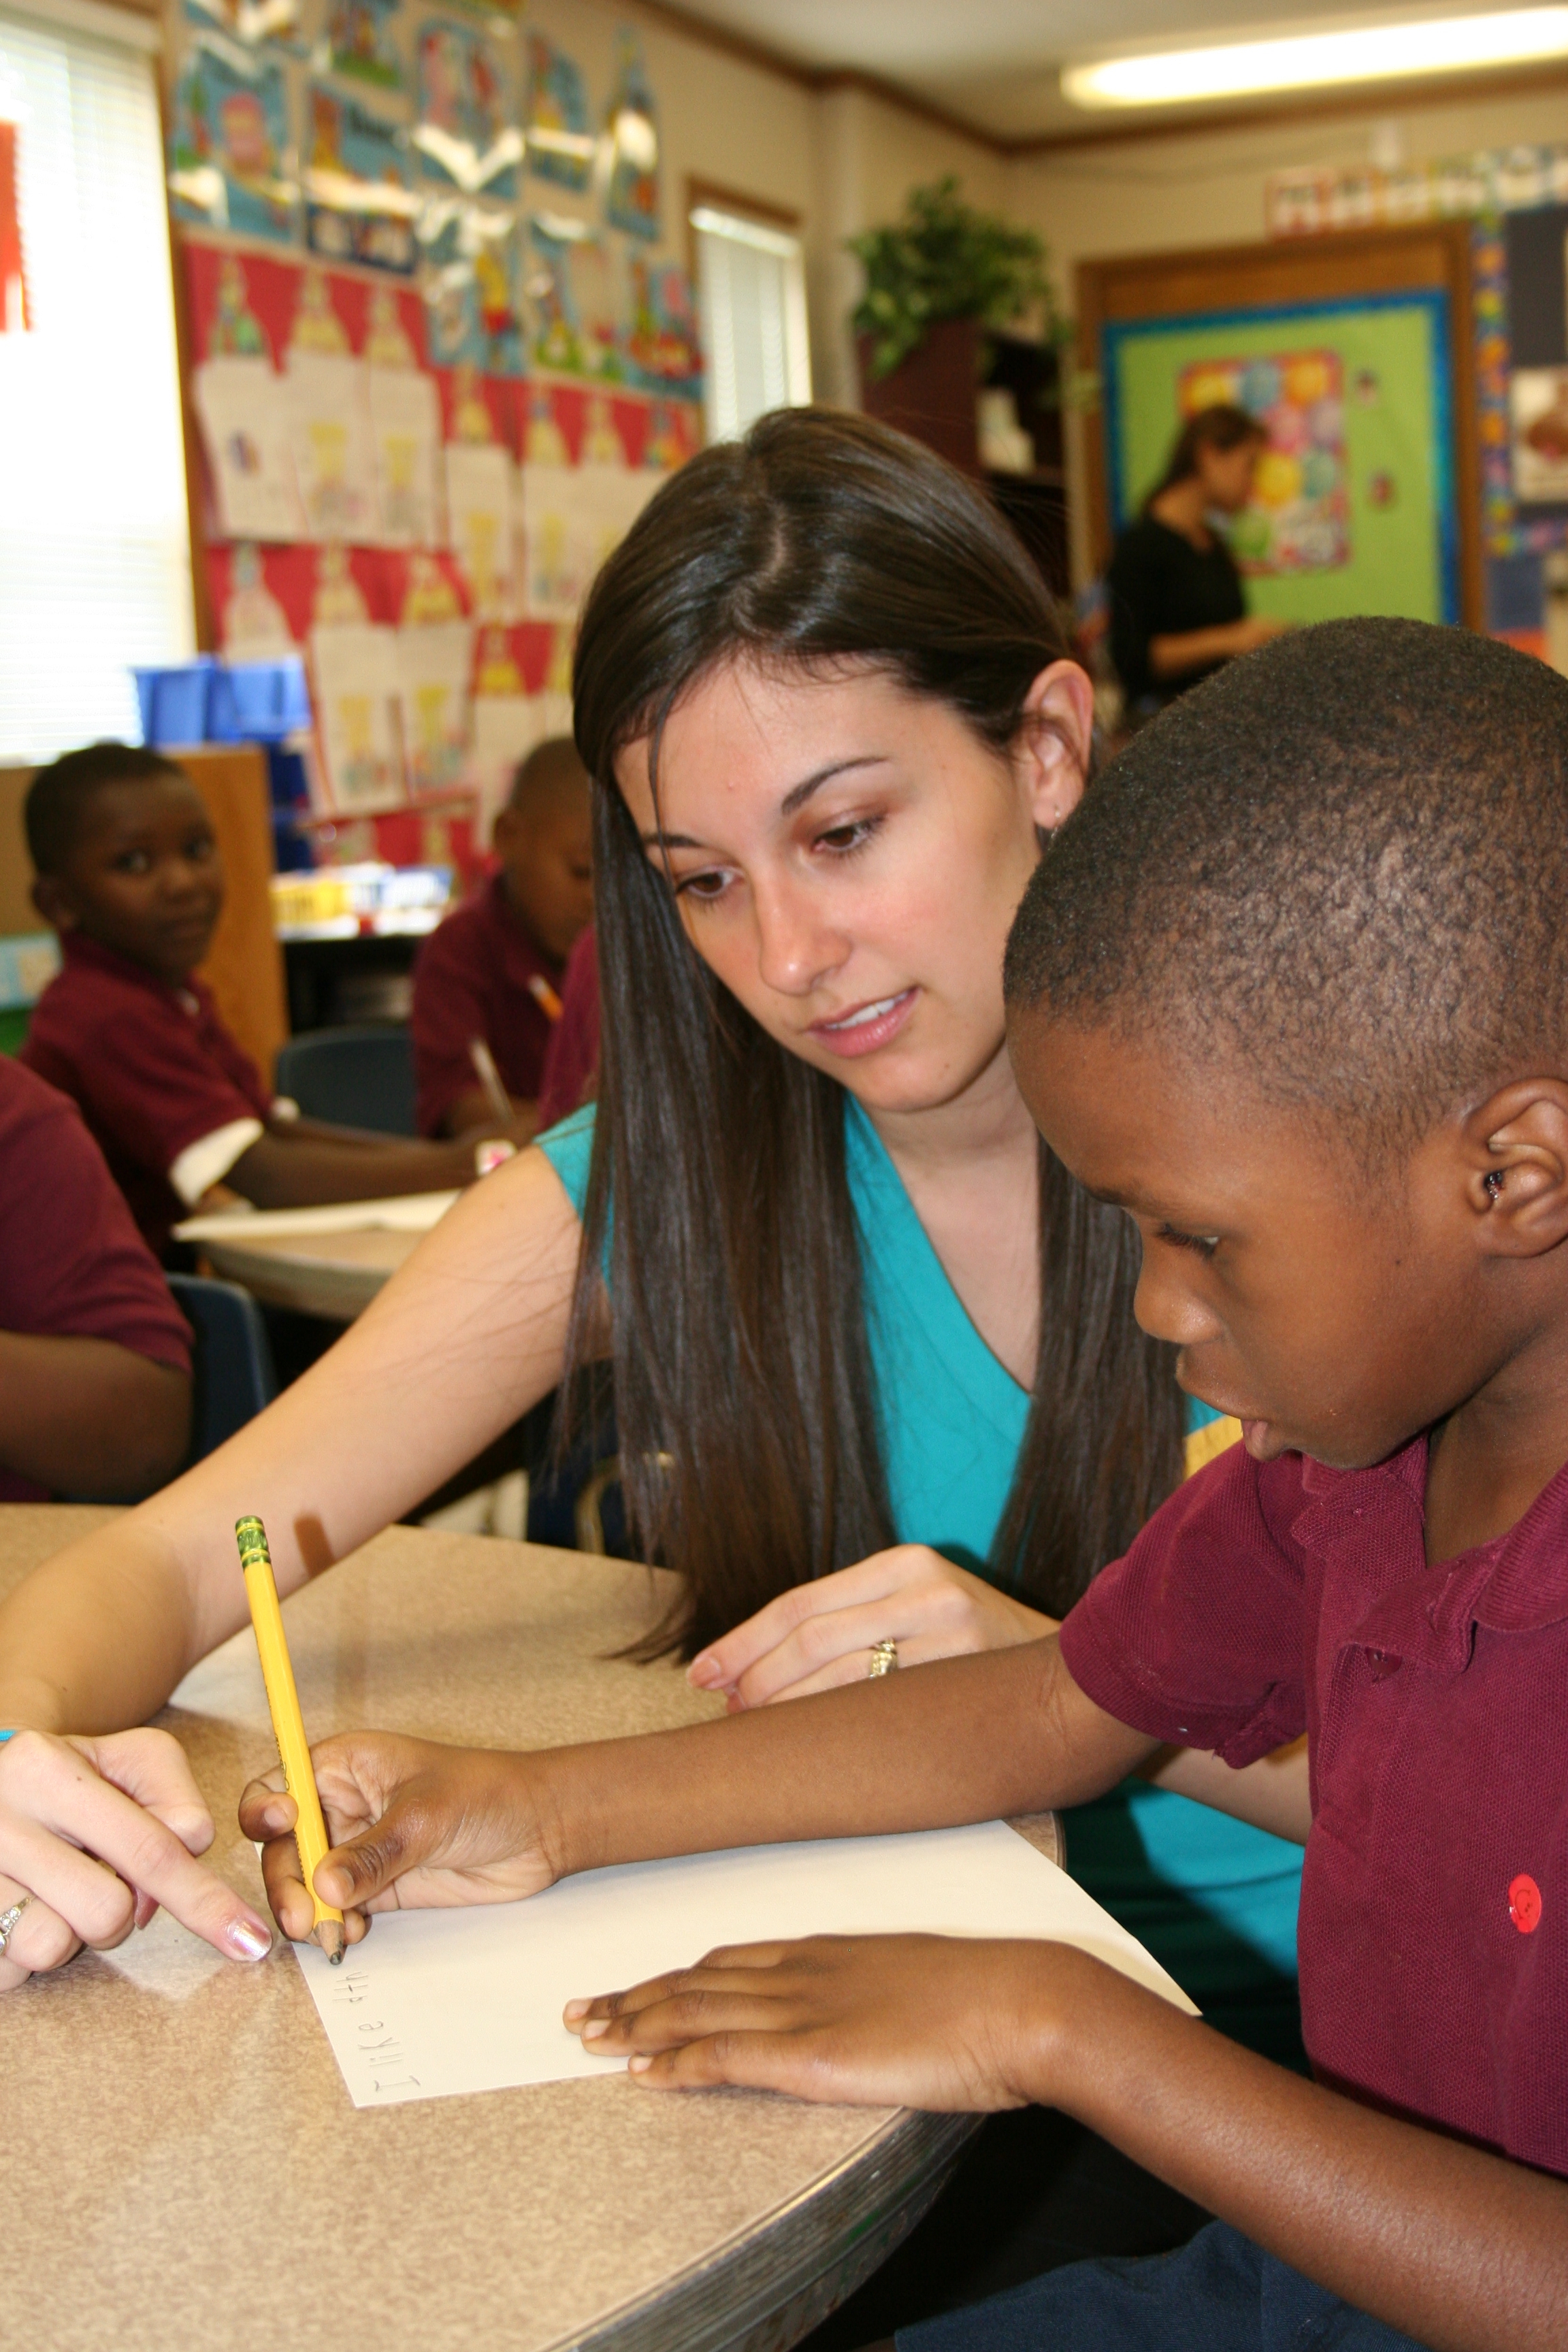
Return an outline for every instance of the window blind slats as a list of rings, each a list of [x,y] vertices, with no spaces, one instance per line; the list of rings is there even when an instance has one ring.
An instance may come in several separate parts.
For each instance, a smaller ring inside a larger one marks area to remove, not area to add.
[[[18,201],[35,331],[0,335],[0,758],[41,759],[101,734],[140,735],[129,666],[182,660],[193,650],[194,630],[178,383],[156,89],[148,56],[75,31],[0,15],[0,115],[18,124]]]

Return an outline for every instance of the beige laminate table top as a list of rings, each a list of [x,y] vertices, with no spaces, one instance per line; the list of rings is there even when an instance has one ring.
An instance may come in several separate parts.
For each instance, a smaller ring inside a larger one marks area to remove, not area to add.
[[[254,1969],[229,1965],[162,1916],[142,1936],[0,1998],[0,2314],[29,2352],[159,2352],[215,2343],[286,2343],[297,2352],[396,2339],[421,2352],[544,2352],[569,2346],[680,2352],[789,2347],[881,2260],[934,2196],[969,2131],[968,2118],[812,2106],[742,2091],[650,2097],[619,2075],[366,2110],[353,2108],[293,1958],[284,1949]],[[371,1724],[456,1741],[535,1746],[677,1726],[717,1711],[668,1664],[642,1668],[608,1656],[647,1625],[655,1603],[647,1571],[615,1559],[394,1528],[285,1605],[304,1714],[312,1733]],[[259,1901],[259,1868],[234,1818],[239,1788],[275,1756],[251,1635],[245,1630],[188,1676],[159,1720],[183,1740],[216,1823],[214,1864]],[[0,1507],[0,1591],[106,1513],[76,1507]],[[1055,1827],[1047,1816],[1024,1832],[1054,1856]]]
[[[267,1304],[347,1322],[358,1316],[424,1238],[423,1233],[378,1227],[326,1234],[265,1234],[246,1236],[240,1218],[234,1237],[205,1238],[200,1246],[217,1276],[241,1284]]]

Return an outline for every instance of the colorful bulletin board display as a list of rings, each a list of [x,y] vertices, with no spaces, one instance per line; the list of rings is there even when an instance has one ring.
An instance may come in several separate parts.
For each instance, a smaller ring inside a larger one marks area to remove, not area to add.
[[[1235,399],[1257,416],[1269,436],[1251,505],[1237,520],[1232,545],[1252,584],[1248,602],[1257,613],[1305,623],[1354,614],[1395,613],[1433,621],[1458,621],[1459,604],[1448,389],[1449,325],[1447,297],[1436,290],[1353,301],[1108,326],[1104,344],[1104,404],[1116,529],[1124,528],[1161,473],[1183,419],[1215,399]]]
[[[318,813],[339,854],[385,854],[399,827],[461,828],[504,789],[511,763],[542,736],[570,727],[571,627],[591,575],[667,475],[699,446],[701,359],[687,273],[660,252],[658,107],[639,43],[618,39],[612,86],[596,93],[567,53],[520,24],[517,0],[184,0],[174,39],[169,190],[180,233],[191,413],[204,458],[196,537],[212,640],[235,659],[302,651],[310,665],[316,717]],[[558,214],[531,206],[549,188]]]

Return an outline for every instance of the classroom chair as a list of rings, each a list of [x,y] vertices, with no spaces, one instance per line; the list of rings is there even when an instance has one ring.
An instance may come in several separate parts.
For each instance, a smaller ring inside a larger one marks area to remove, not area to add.
[[[279,1388],[267,1331],[258,1302],[241,1286],[226,1281],[174,1273],[166,1279],[195,1335],[192,1441],[185,1468],[205,1457],[271,1402]]]
[[[416,1134],[415,1078],[409,1031],[404,1025],[341,1026],[310,1032],[289,1040],[278,1052],[275,1077],[277,1093],[293,1099],[306,1117],[384,1134],[413,1137]]]

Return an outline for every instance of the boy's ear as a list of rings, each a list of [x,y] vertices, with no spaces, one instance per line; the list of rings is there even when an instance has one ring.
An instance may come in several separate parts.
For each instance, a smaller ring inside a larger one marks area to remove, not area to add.
[[[1090,761],[1094,717],[1092,681],[1077,663],[1065,660],[1051,664],[1036,677],[1026,696],[1014,759],[1028,790],[1034,824],[1043,831],[1055,832],[1080,802]]]
[[[32,903],[49,927],[58,931],[66,931],[76,928],[79,917],[67,887],[58,876],[43,875],[35,877],[30,891]]]
[[[1477,1234],[1485,1255],[1520,1258],[1543,1255],[1568,1237],[1568,1084],[1552,1076],[1518,1080],[1499,1090],[1467,1118],[1462,1137],[1468,1165],[1466,1181],[1468,1202],[1480,1221]]]

